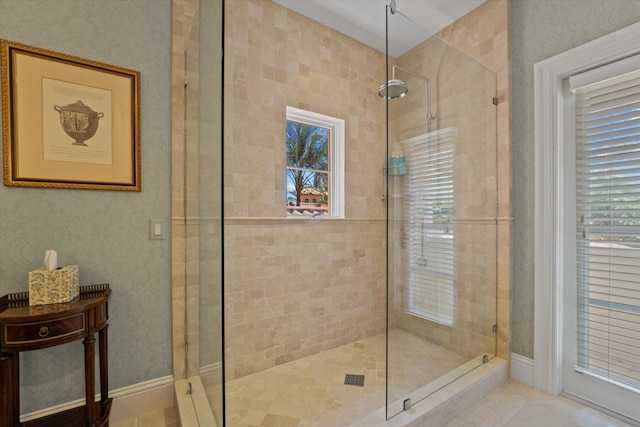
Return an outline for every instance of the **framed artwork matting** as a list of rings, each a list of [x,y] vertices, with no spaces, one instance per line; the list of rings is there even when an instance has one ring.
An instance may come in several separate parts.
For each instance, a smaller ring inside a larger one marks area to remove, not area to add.
[[[11,186],[111,190],[141,191],[140,106],[140,72],[9,41],[0,40],[0,67],[2,91],[2,118],[4,185]]]

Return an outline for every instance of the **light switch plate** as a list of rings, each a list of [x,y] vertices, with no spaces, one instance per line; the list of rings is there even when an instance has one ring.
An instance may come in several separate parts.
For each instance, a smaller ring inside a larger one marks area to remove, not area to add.
[[[165,223],[163,219],[151,219],[149,223],[149,238],[152,240],[161,240],[165,239]]]

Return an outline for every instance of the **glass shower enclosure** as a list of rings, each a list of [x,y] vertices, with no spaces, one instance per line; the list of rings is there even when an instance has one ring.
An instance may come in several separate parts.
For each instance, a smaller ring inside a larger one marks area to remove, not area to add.
[[[497,215],[496,75],[481,64],[434,35],[405,52],[394,51],[394,39],[409,29],[419,35],[427,31],[409,18],[393,3],[387,7],[387,83],[380,86],[379,95],[387,100],[387,254],[388,303],[387,308],[387,418],[393,417],[496,355]]]
[[[186,0],[184,15],[191,32],[185,49],[184,150],[173,154],[183,165],[183,205],[173,207],[184,215],[173,219],[174,229],[182,230],[184,246],[174,245],[174,253],[184,257],[181,283],[173,292],[184,292],[184,315],[185,373],[198,413],[199,426],[241,424],[262,405],[277,415],[301,419],[319,399],[300,395],[288,403],[289,389],[305,390],[314,385],[300,382],[271,387],[274,377],[298,378],[308,374],[308,357],[325,357],[330,368],[312,378],[328,407],[321,407],[314,425],[328,425],[328,409],[348,408],[358,417],[358,398],[373,406],[370,411],[385,409],[388,420],[492,358],[496,354],[497,208],[496,75],[477,61],[404,15],[401,4],[386,6],[387,51],[385,55],[266,0]],[[363,182],[346,189],[353,202],[345,219],[287,219],[264,183],[285,183],[277,162],[284,154],[279,145],[284,136],[284,106],[307,102],[310,108],[349,118],[348,161],[347,180]],[[352,374],[370,373],[362,389],[342,383],[344,373],[335,367],[343,359],[329,352],[353,350],[372,349]],[[375,287],[376,328],[361,326],[374,316],[369,306],[352,307],[364,285],[361,270],[369,273],[369,286]],[[421,41],[409,50],[395,51],[395,43],[407,29],[421,35]],[[349,97],[324,96],[317,86],[319,78],[331,83],[328,87],[349,88]],[[322,274],[306,274],[304,286],[291,279],[291,271],[317,265]],[[273,50],[280,45],[311,55],[306,63],[284,50]],[[260,204],[247,201],[248,188]],[[262,134],[252,117],[262,118]],[[347,426],[359,419],[338,418]],[[226,46],[224,85],[222,46]],[[265,395],[276,402],[269,407]],[[334,381],[326,388],[320,381]],[[281,374],[288,365],[293,371]]]

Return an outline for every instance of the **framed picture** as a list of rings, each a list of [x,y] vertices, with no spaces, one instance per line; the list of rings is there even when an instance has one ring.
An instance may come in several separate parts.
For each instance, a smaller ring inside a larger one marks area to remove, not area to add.
[[[1,61],[4,184],[10,186],[141,191],[140,111],[140,72],[0,39]]]

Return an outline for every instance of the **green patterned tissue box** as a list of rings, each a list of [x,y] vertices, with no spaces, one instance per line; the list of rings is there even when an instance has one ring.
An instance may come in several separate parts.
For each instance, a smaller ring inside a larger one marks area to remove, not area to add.
[[[79,266],[73,265],[50,271],[44,268],[40,268],[29,272],[29,306],[48,304],[69,302],[79,295]]]

